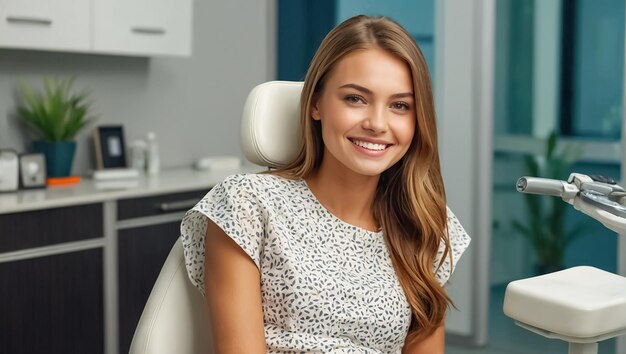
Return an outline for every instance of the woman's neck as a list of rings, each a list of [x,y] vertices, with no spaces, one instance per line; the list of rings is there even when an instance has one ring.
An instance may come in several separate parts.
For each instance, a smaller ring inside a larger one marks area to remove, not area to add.
[[[334,215],[340,219],[350,224],[372,231],[377,231],[379,227],[374,219],[372,207],[375,197],[379,176],[366,176],[357,174],[352,171],[342,171],[325,167],[323,162],[319,169],[305,178],[308,186],[311,191],[322,205]]]

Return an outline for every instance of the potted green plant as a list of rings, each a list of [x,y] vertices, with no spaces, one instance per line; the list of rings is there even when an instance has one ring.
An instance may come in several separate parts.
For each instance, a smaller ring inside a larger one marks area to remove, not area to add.
[[[88,100],[89,95],[85,92],[79,93],[72,92],[72,86],[74,82],[74,77],[64,79],[50,78],[44,78],[44,94],[37,93],[24,83],[19,86],[26,104],[18,107],[18,114],[22,121],[38,135],[38,139],[33,142],[33,151],[44,153],[46,160],[46,169],[49,177],[61,177],[70,175],[76,144],[75,137],[78,132],[96,119],[91,114],[90,104]]]
[[[513,228],[526,238],[530,243],[535,255],[534,271],[538,274],[544,274],[563,269],[565,253],[568,247],[584,230],[583,224],[566,227],[565,218],[565,213],[567,205],[561,198],[529,194],[524,194],[527,217],[526,221],[513,220],[512,224]],[[557,149],[558,135],[553,132],[547,137],[544,155],[525,155],[524,160],[526,169],[529,176],[557,179],[567,179],[571,165],[578,159],[582,151],[582,145],[570,143],[562,145],[560,149]]]

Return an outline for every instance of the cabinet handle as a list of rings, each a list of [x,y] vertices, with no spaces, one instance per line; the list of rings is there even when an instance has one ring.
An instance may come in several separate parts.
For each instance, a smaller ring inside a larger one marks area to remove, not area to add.
[[[158,204],[157,207],[160,211],[164,212],[182,210],[186,210],[192,208],[199,201],[196,199],[187,199],[189,200],[184,200],[171,202],[163,203]]]
[[[132,27],[131,30],[134,33],[141,34],[160,35],[164,35],[167,31],[163,28],[155,27]]]
[[[53,23],[51,19],[42,18],[30,17],[26,17],[8,16],[7,18],[6,16],[6,21],[10,23],[20,23],[31,24],[49,26]]]

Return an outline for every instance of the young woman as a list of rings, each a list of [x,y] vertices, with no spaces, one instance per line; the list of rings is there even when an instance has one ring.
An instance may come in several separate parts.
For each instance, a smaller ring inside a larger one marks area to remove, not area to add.
[[[357,16],[342,23],[327,35],[314,57],[306,77],[301,97],[301,123],[304,143],[297,158],[286,166],[266,174],[233,175],[219,184],[185,216],[181,228],[187,266],[192,282],[205,293],[216,353],[392,353],[435,354],[444,352],[444,316],[450,302],[443,287],[452,272],[454,265],[469,243],[469,238],[447,205],[440,171],[433,100],[426,62],[416,44],[403,28],[389,19]]]

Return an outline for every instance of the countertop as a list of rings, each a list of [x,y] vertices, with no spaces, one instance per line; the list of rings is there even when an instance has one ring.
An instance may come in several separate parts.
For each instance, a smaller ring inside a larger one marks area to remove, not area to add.
[[[121,199],[143,197],[162,194],[190,191],[204,188],[209,189],[230,175],[238,173],[254,173],[264,169],[258,166],[245,166],[240,169],[210,172],[182,168],[162,171],[156,176],[147,176],[143,175],[135,179],[102,181],[98,181],[88,178],[82,178],[80,184],[68,186],[60,186],[0,193],[0,214],[5,214],[92,203]]]

